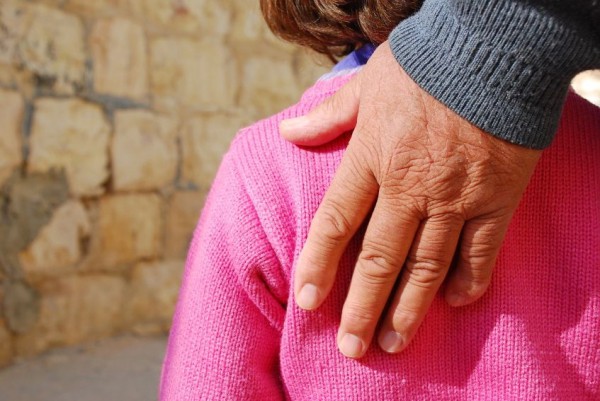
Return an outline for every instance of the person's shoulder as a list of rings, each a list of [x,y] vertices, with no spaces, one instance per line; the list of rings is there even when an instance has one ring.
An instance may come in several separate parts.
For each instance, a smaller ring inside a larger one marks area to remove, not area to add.
[[[299,217],[308,199],[318,199],[328,185],[347,143],[347,136],[318,148],[299,147],[283,139],[279,132],[279,125],[283,120],[304,115],[341,87],[346,80],[327,81],[318,83],[306,91],[298,103],[270,117],[261,120],[239,131],[234,139],[226,156],[226,163],[234,165],[238,181],[242,185],[272,246],[284,268],[290,268],[293,260],[293,243],[298,233]]]
[[[352,75],[342,75],[320,80],[306,90],[297,103],[269,117],[260,120],[240,130],[231,143],[228,156],[237,159],[243,166],[243,171],[248,173],[257,172],[263,177],[268,172],[267,176],[280,175],[291,166],[302,166],[297,162],[309,156],[307,150],[299,147],[283,139],[279,132],[279,125],[283,120],[298,117],[306,114],[338,90],[350,79]]]

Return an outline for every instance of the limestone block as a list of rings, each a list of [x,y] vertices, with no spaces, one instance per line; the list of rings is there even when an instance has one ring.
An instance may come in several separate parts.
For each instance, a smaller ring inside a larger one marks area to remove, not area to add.
[[[4,320],[0,314],[0,368],[7,366],[10,362],[13,355],[13,351],[12,336]],[[4,280],[5,278],[1,268],[0,269],[0,305],[4,305]]]
[[[133,14],[138,16],[145,20],[162,27],[166,32],[187,33],[209,33],[212,35],[222,35],[229,31],[231,23],[231,13],[229,7],[223,2],[208,0],[126,0]]]
[[[4,323],[2,319],[0,319],[0,368],[8,365],[11,361],[13,354],[13,350],[12,337],[8,329]]]
[[[20,277],[21,267],[17,257],[19,252],[23,250],[34,241],[40,230],[49,223],[55,211],[68,200],[69,189],[66,177],[62,172],[51,171],[47,173],[38,173],[23,175],[18,173],[13,175],[4,186],[0,195],[0,246],[0,258],[2,266],[9,276],[16,278]]]
[[[175,307],[184,265],[184,260],[170,260],[152,263],[142,263],[135,266],[132,272],[131,283],[127,305],[128,322],[133,324],[133,329],[141,334],[147,334],[167,331],[170,325]]]
[[[82,252],[81,245],[83,240],[89,236],[91,228],[89,218],[83,205],[78,201],[68,201],[55,211],[49,223],[41,230],[36,238],[25,251],[21,252],[19,257],[22,268],[29,281],[35,281],[64,275],[74,269],[74,265],[81,259]]]
[[[84,30],[82,22],[75,16],[42,4],[29,3],[17,0],[6,0],[0,9],[1,26],[0,33],[0,60],[10,63],[18,63],[42,78],[56,91],[62,93],[71,93],[83,85],[85,69]]]
[[[231,6],[234,11],[234,19],[229,32],[229,38],[235,43],[246,43],[251,42],[253,53],[259,52],[260,53],[279,53],[283,52],[290,53],[299,47],[277,37],[271,32],[266,23],[260,9],[259,2],[249,2],[246,0],[232,0]]]
[[[126,9],[128,4],[129,0],[100,0],[102,1],[94,0],[61,0],[64,4],[64,8],[79,14],[89,14],[94,16],[103,15],[109,15]]]
[[[247,42],[255,42],[261,39],[268,29],[258,6],[258,2],[249,2],[246,0],[234,0],[233,5],[235,10],[234,17],[230,32],[230,37],[233,41],[242,43]]]
[[[15,32],[18,26],[16,20],[17,9],[15,0],[6,0],[2,3],[0,3],[0,63],[4,63],[8,64],[14,61],[18,39],[19,35]]]
[[[146,190],[159,189],[173,182],[176,174],[178,158],[177,145],[177,120],[163,116],[158,116],[144,110],[128,110],[115,113],[115,134],[113,139],[111,151],[113,172],[114,177],[113,182],[115,190]]]
[[[39,316],[40,306],[38,293],[29,285],[22,281],[12,281],[4,284],[5,290],[3,296],[2,309],[7,327],[14,333],[26,333],[34,326]]]
[[[143,28],[139,25],[124,18],[102,19],[95,24],[90,37],[90,45],[93,62],[93,80],[95,92],[140,100],[144,100],[148,96],[149,80],[147,68],[147,55],[145,38]]]
[[[0,187],[11,174],[15,167],[19,166],[22,161],[22,151],[21,128],[24,112],[24,102],[20,94],[17,92],[0,89]]]
[[[31,14],[28,10],[27,5],[17,0],[3,0],[0,4],[0,62],[8,64],[18,62],[17,55],[17,51],[20,40],[24,37],[31,19]]]
[[[269,58],[260,58],[255,57],[249,59],[244,63],[242,84],[241,101],[242,106],[253,108],[261,114],[265,116],[275,113],[297,101],[301,94],[301,90],[297,84],[293,68],[293,64],[291,59],[284,59],[280,60]]]
[[[182,177],[185,182],[194,184],[201,188],[206,188],[211,184],[223,156],[227,150],[232,139],[243,124],[243,120],[235,116],[219,114],[208,117],[195,117],[189,120],[182,131],[182,139],[181,137],[183,159],[182,172]]]
[[[162,109],[174,109],[178,107],[189,109],[212,110],[233,106],[237,79],[234,69],[233,59],[228,49],[212,40],[207,40],[199,42],[188,39],[172,39],[160,38],[151,43],[151,82],[155,105]]]
[[[181,191],[173,194],[170,200],[167,213],[166,224],[166,236],[165,253],[167,257],[175,257],[184,258],[186,254],[204,202],[204,192],[194,191]]]
[[[161,244],[163,226],[161,212],[161,199],[155,194],[128,194],[105,197],[100,200],[98,213],[97,232],[98,237],[93,249],[96,259],[95,263],[97,268],[110,270],[123,264],[135,262],[141,259],[147,259],[159,256],[163,250]]]
[[[93,104],[76,99],[56,99],[44,98],[36,101],[31,131],[30,146],[30,154],[28,168],[30,172],[64,168],[66,172],[72,194],[86,196],[101,195],[104,191],[103,184],[108,178],[108,147],[110,127],[104,116],[101,108]]]
[[[39,289],[41,300],[40,314],[37,322],[33,329],[22,335],[16,337],[15,342],[16,353],[20,356],[31,356],[54,346],[69,345],[109,336],[120,328],[126,284],[123,278],[110,276],[99,275],[97,276],[73,276],[44,282]]]
[[[19,91],[25,99],[30,99],[34,97],[36,89],[34,74],[27,70],[25,70],[14,64],[5,64],[0,61],[0,86],[7,88],[13,88]],[[2,51],[0,48],[0,54]]]

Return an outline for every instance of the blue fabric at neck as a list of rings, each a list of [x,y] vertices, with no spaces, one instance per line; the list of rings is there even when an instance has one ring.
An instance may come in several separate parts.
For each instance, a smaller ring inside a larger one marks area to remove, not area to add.
[[[376,48],[376,46],[372,44],[366,44],[348,55],[343,59],[333,68],[333,72],[338,72],[344,70],[356,68],[364,65],[372,55]]]

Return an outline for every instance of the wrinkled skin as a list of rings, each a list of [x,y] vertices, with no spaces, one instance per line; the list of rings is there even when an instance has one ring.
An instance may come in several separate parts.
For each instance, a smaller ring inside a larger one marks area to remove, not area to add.
[[[369,213],[373,209],[343,309],[337,343],[342,353],[349,357],[360,358],[372,342],[378,322],[382,319],[378,339],[380,346],[390,353],[399,352],[410,343],[441,285],[446,279],[445,298],[451,306],[462,306],[473,302],[483,295],[489,285],[496,258],[508,225],[527,185],[541,152],[508,143],[482,131],[453,112],[417,86],[396,62],[388,45],[384,42],[361,71],[336,94],[306,116],[283,122],[280,128],[283,136],[294,143],[311,146],[322,144],[350,130],[355,129],[338,171],[313,220],[295,272],[294,289],[298,306],[310,310],[318,308],[332,288],[339,260],[349,241]],[[390,296],[390,307],[382,314]],[[457,263],[448,276],[452,261]]]

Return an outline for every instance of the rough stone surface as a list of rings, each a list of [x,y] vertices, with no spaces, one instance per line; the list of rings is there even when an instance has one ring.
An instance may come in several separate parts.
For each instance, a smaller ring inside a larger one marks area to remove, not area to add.
[[[293,67],[290,62],[268,58],[252,58],[247,60],[243,67],[241,101],[242,106],[256,109],[263,115],[269,115],[280,111],[285,105],[289,105],[297,100],[300,89],[296,82]]]
[[[16,63],[16,53],[17,45],[20,39],[24,35],[25,29],[24,18],[19,15],[24,14],[23,6],[19,7],[17,0],[4,0],[0,5],[0,62],[5,63]]]
[[[124,278],[119,277],[100,275],[96,276],[73,276],[45,282],[40,288],[41,305],[39,317],[34,327],[24,335],[17,337],[15,343],[16,353],[20,356],[31,356],[47,349],[52,346],[68,345],[99,338],[112,334],[119,328],[121,322],[122,308],[126,286]]]
[[[167,213],[166,222],[165,255],[167,257],[184,258],[186,254],[195,228],[197,224],[204,201],[205,193],[198,191],[181,191],[173,194],[170,200]]]
[[[131,262],[158,257],[162,251],[162,237],[163,225],[161,213],[161,200],[156,194],[126,194],[102,198],[99,205],[96,239],[95,237],[91,245],[92,258],[93,262],[90,268],[102,270],[112,270]]]
[[[17,281],[8,283],[5,290],[3,300],[3,310],[6,320],[6,324],[12,332],[23,334],[30,330],[38,318],[39,314],[39,301],[38,294],[30,286],[23,282]]]
[[[12,338],[11,334],[3,321],[0,318],[0,368],[1,368],[9,364],[12,359],[13,353],[12,342]]]
[[[13,64],[5,64],[0,60],[0,86],[19,91],[25,99],[29,100],[34,96],[37,89],[35,80],[32,72],[18,67]]]
[[[244,119],[236,115],[219,114],[206,117],[200,116],[190,119],[182,131],[182,139],[181,137],[183,159],[182,176],[184,182],[193,184],[201,188],[206,188],[211,184],[221,160],[227,150],[232,139],[238,130],[243,127]]]
[[[25,248],[32,242],[39,232],[50,220],[55,210],[67,200],[68,194],[68,186],[64,174],[54,172],[44,173],[38,173],[30,174],[25,177],[17,174],[10,178],[0,192],[0,265],[8,277],[17,280],[22,279],[23,273],[18,258],[18,253]]]
[[[177,149],[177,121],[171,118],[155,115],[148,111],[142,110],[118,111],[115,116],[115,133],[112,144],[112,165],[114,173],[113,184],[115,190],[146,190],[159,189],[173,182],[177,171],[178,154]]]
[[[146,334],[164,332],[169,329],[177,298],[184,264],[184,260],[168,260],[160,262],[138,264],[133,268],[131,279],[131,288],[127,305],[127,313],[134,330],[140,334]]]
[[[49,278],[54,278],[74,271],[75,265],[80,259],[82,254],[82,243],[90,234],[91,227],[87,212],[80,201],[68,201],[56,210],[51,220],[39,233],[36,239],[30,244],[28,248],[19,255],[22,268],[28,280],[33,281]]]
[[[99,195],[104,192],[103,183],[108,179],[108,147],[110,127],[104,116],[100,107],[91,103],[75,99],[58,99],[44,98],[36,101],[34,105],[34,112],[30,142],[30,154],[28,168],[30,172],[40,171],[44,172],[53,169],[64,169],[68,177],[71,193],[75,195],[92,196]]]
[[[237,78],[235,74],[233,58],[229,51],[222,45],[212,40],[196,41],[185,39],[161,39],[154,40],[151,46],[151,60],[152,66],[151,79],[155,105],[162,109],[174,109],[180,107],[191,109],[213,110],[230,106],[234,103],[234,98]]]
[[[237,0],[233,2],[235,11],[234,18],[231,28],[230,37],[234,42],[251,43],[260,40],[267,30],[266,26],[263,19],[258,6],[258,1],[253,7],[249,7],[248,0]]]
[[[149,90],[149,80],[147,68],[147,54],[146,43],[143,29],[140,25],[123,18],[103,19],[95,23],[90,39],[90,45],[93,62],[94,91],[110,95],[143,100],[147,97]]]
[[[220,36],[227,33],[231,18],[231,11],[224,2],[220,2],[209,0],[127,0],[131,12],[158,26],[171,32],[186,33],[210,33],[213,35]]]
[[[72,93],[82,86],[85,71],[84,30],[82,22],[78,17],[42,4],[36,4],[15,0],[5,0],[0,13],[1,22],[0,37],[0,61],[20,63],[46,82],[54,90],[61,93]]]
[[[97,16],[112,15],[120,11],[126,11],[130,0],[100,0],[102,1],[94,0],[93,1],[87,0],[45,0],[62,3],[67,10],[80,14]]]
[[[24,109],[24,102],[22,97],[17,91],[7,91],[0,88],[0,188],[15,168],[21,164],[22,160],[21,126],[23,121]]]

